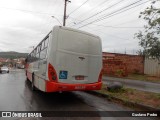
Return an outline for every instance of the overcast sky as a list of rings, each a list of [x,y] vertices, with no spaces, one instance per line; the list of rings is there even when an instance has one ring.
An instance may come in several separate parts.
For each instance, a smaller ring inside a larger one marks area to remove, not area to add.
[[[140,48],[138,45],[138,40],[134,39],[134,34],[140,30],[142,30],[145,23],[144,20],[138,18],[140,11],[143,11],[146,7],[150,5],[150,2],[145,3],[143,2],[148,0],[142,0],[138,3],[130,7],[143,3],[143,4],[120,14],[115,15],[105,19],[98,22],[93,22],[94,21],[99,19],[106,15],[107,15],[137,1],[141,0],[71,0],[71,3],[67,3],[67,15],[69,15],[67,19],[67,26],[75,28],[89,32],[97,35],[101,37],[102,41],[103,51],[124,53],[125,51],[131,54],[135,53]],[[43,38],[50,31],[54,25],[60,25],[59,20],[62,24],[64,4],[64,0],[0,0],[0,51],[10,51],[25,52],[29,52],[32,50],[32,46],[36,46]],[[94,15],[95,16],[85,21],[82,21],[87,18]],[[55,15],[56,19],[51,17]],[[92,22],[92,24],[85,25]],[[96,13],[101,13],[97,15]]]

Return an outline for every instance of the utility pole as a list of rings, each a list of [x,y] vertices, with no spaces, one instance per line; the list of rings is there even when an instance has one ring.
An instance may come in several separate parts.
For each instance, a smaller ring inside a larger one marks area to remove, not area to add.
[[[63,26],[67,25],[66,24],[66,12],[67,2],[72,2],[69,0],[65,0],[64,9],[64,13],[63,22]]]
[[[125,49],[125,55],[126,53],[126,47]]]

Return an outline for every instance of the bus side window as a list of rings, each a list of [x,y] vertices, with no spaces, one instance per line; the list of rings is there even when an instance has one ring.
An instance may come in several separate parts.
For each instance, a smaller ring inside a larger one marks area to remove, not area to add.
[[[34,60],[34,53],[32,51],[31,56],[31,62],[35,61]]]
[[[45,59],[46,58],[46,54],[47,50],[46,48],[44,49],[40,52],[40,59]]]
[[[39,53],[37,53],[36,56],[36,60],[39,60]]]
[[[41,46],[41,50],[43,50],[45,47],[45,42],[43,41]]]
[[[36,54],[39,53],[39,47],[37,47]]]
[[[43,43],[39,44],[39,53],[42,49],[42,44]]]
[[[36,61],[35,60],[36,48],[33,52],[32,57],[32,62]]]
[[[36,48],[34,54],[35,52],[35,57],[34,61],[38,60],[39,58],[39,47]]]
[[[47,37],[47,39],[45,41],[45,49],[48,45],[48,43],[49,39],[48,41],[49,37]]]
[[[31,61],[32,57],[31,59],[31,53],[29,57],[29,62],[33,62]]]

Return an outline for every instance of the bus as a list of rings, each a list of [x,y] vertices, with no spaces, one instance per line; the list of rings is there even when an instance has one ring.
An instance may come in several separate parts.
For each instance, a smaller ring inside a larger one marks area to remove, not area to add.
[[[47,35],[34,49],[26,58],[26,76],[29,81],[31,81],[32,90],[37,89],[44,92],[52,92],[73,91],[82,91],[97,90],[101,89],[102,81],[102,46],[100,37],[86,32],[66,27],[58,26],[54,26],[52,30]]]

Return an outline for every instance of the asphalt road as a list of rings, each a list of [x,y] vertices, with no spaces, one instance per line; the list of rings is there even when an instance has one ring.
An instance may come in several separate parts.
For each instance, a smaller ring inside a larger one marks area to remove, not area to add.
[[[160,83],[154,83],[143,81],[133,80],[120,78],[108,77],[103,77],[103,83],[106,84],[110,84],[114,82],[119,82],[121,83],[126,87],[135,89],[149,92],[160,93]]]
[[[97,111],[97,115],[99,110],[100,111],[125,111],[132,110],[118,104],[107,101],[107,99],[102,98],[83,92],[75,92],[55,93],[45,93],[38,91],[34,91],[34,93],[31,89],[31,85],[29,81],[26,81],[25,73],[22,69],[21,71],[13,71],[8,74],[0,74],[0,111]],[[67,120],[85,120],[83,119],[90,120],[123,120],[139,120],[146,119],[144,120],[150,119],[154,119],[152,118],[130,118],[126,117],[122,118],[116,117],[84,117],[86,118],[78,117],[66,117],[68,118],[62,117],[54,117],[54,120]],[[51,120],[51,118],[4,118],[0,118],[0,120],[8,120],[12,119],[17,120]]]

